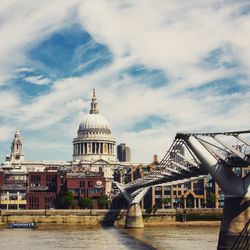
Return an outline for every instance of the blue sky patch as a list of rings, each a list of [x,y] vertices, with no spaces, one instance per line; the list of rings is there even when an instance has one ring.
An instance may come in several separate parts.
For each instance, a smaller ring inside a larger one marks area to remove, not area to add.
[[[159,116],[155,115],[151,115],[136,123],[130,130],[131,131],[137,132],[153,128],[154,126],[158,126],[166,122],[167,121],[163,118]]]
[[[215,90],[217,94],[223,95],[227,95],[235,93],[247,91],[247,87],[249,90],[249,87],[241,85],[240,82],[241,79],[244,79],[244,76],[237,76],[239,77],[229,78],[224,78],[218,79],[214,81],[208,82],[199,87],[191,88],[188,89],[188,91],[201,92],[208,90],[214,89]]]
[[[249,15],[250,13],[250,4],[246,5],[240,8],[240,14],[243,15]]]
[[[236,61],[235,58],[231,58],[230,53],[230,48],[228,47],[224,47],[226,48],[219,48],[212,51],[207,55],[201,63],[200,65],[205,68],[212,69],[223,67],[228,68],[234,68],[238,66],[239,66],[239,62]]]
[[[28,52],[30,58],[35,64],[37,68],[47,72],[50,77],[61,78],[83,75],[84,74],[93,72],[112,62],[112,53],[105,45],[98,43],[91,37],[89,33],[83,30],[78,24],[75,24],[58,31],[54,33]]]
[[[141,84],[154,88],[158,88],[163,86],[167,84],[168,82],[167,76],[165,72],[163,70],[150,68],[147,67],[142,65],[134,65],[132,66],[126,70],[121,72],[120,75],[121,79],[124,75],[128,75],[131,77],[136,80],[137,83]]]

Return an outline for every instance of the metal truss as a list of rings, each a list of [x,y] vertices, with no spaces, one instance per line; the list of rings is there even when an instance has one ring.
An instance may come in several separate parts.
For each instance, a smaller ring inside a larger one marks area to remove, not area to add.
[[[250,141],[245,137],[250,135],[250,130],[243,131],[226,132],[212,133],[177,133],[175,139],[167,152],[157,167],[149,174],[125,185],[124,188],[127,192],[132,193],[141,188],[166,183],[182,183],[186,181],[190,181],[190,178],[198,177],[199,178],[208,173],[206,169],[193,151],[187,144],[187,139],[191,136],[196,138],[218,162],[224,166],[231,168],[246,167],[250,164]]]
[[[186,144],[184,140],[176,138],[173,142],[169,149],[157,167],[148,175],[138,179],[125,185],[124,189],[128,190],[131,192],[139,188],[175,181],[183,179],[187,180],[191,177],[194,177],[206,174],[206,172],[202,169],[199,160],[195,156],[189,149]],[[189,154],[189,158],[183,154],[185,150]]]
[[[216,159],[223,162],[229,167],[247,167],[250,163],[250,141],[244,137],[250,136],[250,130],[245,130],[243,131],[224,132],[210,133],[177,133],[176,138],[183,139],[185,140],[186,137],[192,136],[196,138]]]

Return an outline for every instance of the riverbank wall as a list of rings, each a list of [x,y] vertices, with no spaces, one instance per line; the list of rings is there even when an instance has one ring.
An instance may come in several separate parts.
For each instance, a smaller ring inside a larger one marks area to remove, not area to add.
[[[68,224],[92,226],[105,225],[124,226],[125,222],[126,210],[103,210],[105,209],[93,210],[82,209],[76,210],[77,209],[72,210],[66,209],[68,210],[0,210],[0,224],[4,225],[8,223],[19,222],[33,222],[41,224]],[[215,221],[219,222],[222,214],[222,209],[186,209],[186,211],[180,209],[170,210],[172,209],[163,210],[159,209],[150,213],[143,211],[143,218],[145,226],[181,224],[183,220],[193,225],[197,224],[200,225],[199,221],[206,221],[206,225]]]

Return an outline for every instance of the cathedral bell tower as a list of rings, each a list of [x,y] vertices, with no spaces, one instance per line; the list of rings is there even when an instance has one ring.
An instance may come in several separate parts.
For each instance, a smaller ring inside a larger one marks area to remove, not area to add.
[[[22,139],[20,135],[19,128],[17,128],[15,133],[14,138],[12,142],[11,151],[10,161],[14,163],[19,163],[24,161],[24,159],[23,144]]]

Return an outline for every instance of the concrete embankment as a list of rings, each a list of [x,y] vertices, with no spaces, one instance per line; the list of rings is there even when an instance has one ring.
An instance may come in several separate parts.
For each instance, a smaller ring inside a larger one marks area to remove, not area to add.
[[[73,209],[75,210],[0,210],[0,224],[5,225],[3,224],[14,222],[32,222],[48,224],[76,224],[90,226],[107,225],[124,226],[126,214],[126,210],[82,210],[84,209],[79,210]],[[145,226],[164,225],[213,225],[219,223],[222,213],[222,209],[187,209],[185,213],[182,209],[172,210],[160,210],[160,209],[152,213],[147,213],[143,210],[143,218]],[[187,222],[183,223],[183,213]]]

